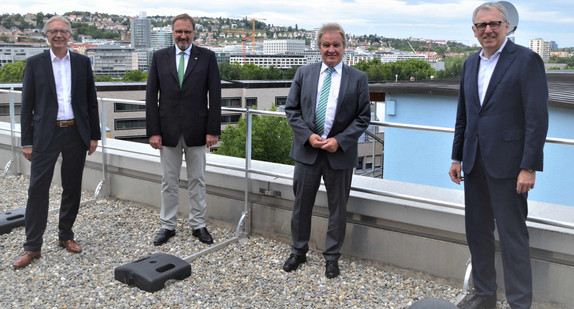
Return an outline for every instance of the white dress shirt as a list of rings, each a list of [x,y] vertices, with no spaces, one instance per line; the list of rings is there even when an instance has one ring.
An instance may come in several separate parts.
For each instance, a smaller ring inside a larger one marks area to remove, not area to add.
[[[324,139],[326,139],[332,127],[335,116],[337,105],[339,92],[342,73],[342,68],[343,64],[341,62],[334,67],[335,71],[332,72],[331,77],[331,83],[324,124],[324,131],[322,137]],[[316,109],[319,102],[322,86],[327,73],[328,66],[324,63],[322,63],[320,76],[319,77],[317,92]]]
[[[56,56],[50,48],[50,53],[53,72],[57,94],[58,106],[57,120],[69,120],[74,119],[74,116],[71,104],[71,73],[70,54],[68,50],[65,56],[61,59]]]
[[[494,70],[500,57],[501,52],[504,48],[508,39],[507,39],[496,53],[489,58],[486,58],[483,53],[484,51],[482,49],[479,55],[481,60],[480,59],[478,78],[478,91],[481,107],[483,104],[484,100],[487,89]]]
[[[191,43],[190,46],[184,51],[182,51],[176,44],[175,47],[176,51],[175,56],[176,69],[179,68],[179,64],[180,58],[181,57],[180,53],[183,52],[185,53],[184,58],[185,59],[184,66],[184,74],[187,67],[187,65],[189,61],[190,53],[193,45]]]

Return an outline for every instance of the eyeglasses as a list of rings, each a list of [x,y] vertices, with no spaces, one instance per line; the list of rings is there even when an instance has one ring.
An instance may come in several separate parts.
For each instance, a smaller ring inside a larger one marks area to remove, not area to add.
[[[192,31],[189,31],[185,30],[187,31],[178,30],[173,31],[178,35],[182,35],[183,34],[187,35],[191,35]]]
[[[62,35],[68,35],[70,32],[67,30],[61,30],[54,29],[46,31],[51,35],[57,35],[59,33]]]
[[[496,30],[499,29],[501,24],[507,21],[491,21],[493,22],[485,23],[477,23],[473,25],[478,29],[476,30],[484,31],[488,25],[492,30]]]

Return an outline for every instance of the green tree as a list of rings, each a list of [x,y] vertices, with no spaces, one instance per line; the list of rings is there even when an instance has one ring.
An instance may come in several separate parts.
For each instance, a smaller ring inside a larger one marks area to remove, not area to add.
[[[148,74],[147,72],[143,72],[139,70],[136,70],[132,71],[127,71],[122,80],[125,81],[135,81],[133,82],[140,81],[147,81]]]
[[[567,64],[566,70],[567,69],[574,68],[574,57],[551,57],[549,63],[563,63]]]
[[[25,60],[15,62],[6,64],[0,68],[0,82],[5,83],[23,82],[23,75],[25,64]]]
[[[289,156],[290,149],[293,137],[293,132],[288,123],[286,118],[270,116],[264,116],[254,115],[252,118],[252,159],[257,160],[286,164],[294,164],[294,161]],[[218,154],[236,157],[245,158],[246,126],[246,117],[239,120],[238,125],[230,125],[222,132],[221,139],[221,147],[215,152]],[[276,111],[276,108],[271,109]]]
[[[36,28],[40,28],[39,29],[43,28],[44,24],[43,20],[45,16],[44,13],[40,12],[36,14]]]
[[[219,64],[219,69],[222,81],[223,80],[227,80],[227,81],[240,79],[241,73],[241,67],[237,62],[233,64],[229,64],[228,62],[224,62]]]
[[[107,82],[112,81],[112,77],[109,75],[95,75],[94,77],[94,81],[97,82]]]
[[[467,57],[463,56],[457,56],[453,57],[446,57],[445,60],[445,70],[443,70],[437,71],[437,78],[457,78],[461,77],[463,64]]]
[[[354,67],[366,73],[370,81],[394,80],[396,75],[399,80],[408,80],[414,76],[416,80],[429,79],[431,75],[435,75],[436,71],[425,61],[418,59],[412,59],[386,63],[381,63],[380,59],[376,58],[367,62],[362,61],[355,65]]]
[[[398,79],[403,80],[408,80],[412,77],[415,77],[416,80],[420,80],[429,79],[431,75],[435,75],[436,73],[434,69],[426,61],[418,59],[410,59],[408,60],[398,61],[390,63],[391,67],[391,72],[392,76],[398,75]]]

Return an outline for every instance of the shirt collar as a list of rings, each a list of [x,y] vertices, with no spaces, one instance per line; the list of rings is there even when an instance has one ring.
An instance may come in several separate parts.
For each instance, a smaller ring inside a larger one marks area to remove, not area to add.
[[[480,54],[481,59],[486,61],[493,60],[499,57],[500,54],[506,45],[508,41],[508,38],[506,38],[506,39],[502,45],[489,59],[484,56],[484,49],[481,49]]]
[[[52,49],[49,49],[50,53],[51,60],[52,62],[64,60],[64,59],[69,60],[70,58],[70,53],[68,49],[65,57],[61,59],[56,56],[53,52]]]
[[[341,60],[341,62],[337,64],[334,68],[336,72],[340,75],[341,75],[342,71],[343,63]],[[328,66],[323,62],[322,61],[321,69],[321,73],[327,70]]]
[[[187,55],[190,55],[191,50],[193,46],[193,44],[189,44],[191,45],[185,50],[183,51],[176,45],[178,44],[175,44],[176,54],[177,55],[178,55],[182,52],[183,52]]]

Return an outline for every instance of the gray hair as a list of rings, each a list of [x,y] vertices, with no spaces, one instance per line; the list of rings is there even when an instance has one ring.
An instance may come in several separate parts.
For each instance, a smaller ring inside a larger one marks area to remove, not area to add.
[[[49,29],[49,25],[54,21],[61,21],[67,24],[67,29],[70,33],[71,34],[72,33],[72,29],[70,20],[67,17],[59,15],[54,15],[46,22],[43,28],[43,31],[45,35]]]
[[[341,34],[343,42],[343,47],[347,47],[347,41],[344,29],[337,23],[326,23],[328,24],[323,24],[321,28],[318,30],[318,34],[317,38],[318,38],[317,42],[319,48],[321,45],[321,39],[324,33],[331,32],[337,32]]]
[[[508,16],[506,8],[500,3],[498,2],[486,2],[488,3],[484,3],[476,8],[473,13],[472,18],[473,25],[475,23],[475,19],[478,12],[478,11],[483,10],[489,10],[496,9],[500,12],[502,16],[503,22],[507,22],[508,20]]]

